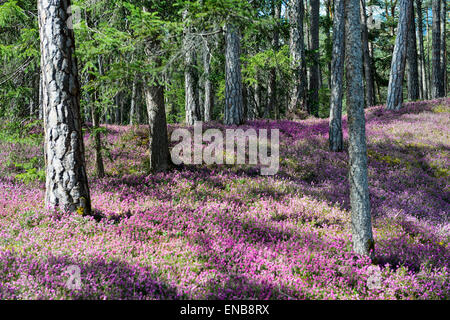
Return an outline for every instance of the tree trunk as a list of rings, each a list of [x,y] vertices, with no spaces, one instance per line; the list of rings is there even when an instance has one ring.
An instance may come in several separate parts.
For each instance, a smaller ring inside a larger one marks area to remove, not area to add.
[[[242,90],[242,79],[240,57],[241,50],[240,45],[240,37],[239,32],[236,27],[229,24],[226,28],[226,52],[225,56],[226,62],[226,69],[225,74],[226,78],[225,99],[225,112],[224,123],[227,125],[239,125],[243,123],[244,119],[244,110]]]
[[[309,113],[313,115],[318,116],[319,106],[319,71],[320,73],[319,64],[320,55],[319,52],[319,22],[320,0],[310,0],[310,21],[311,43],[310,50],[314,51],[312,65],[310,68],[310,94],[308,106],[309,106]]]
[[[268,103],[266,118],[270,118],[272,112],[277,120],[278,112],[277,89],[277,71],[274,66],[270,71],[269,75],[268,98],[269,96]],[[279,27],[281,15],[281,1],[275,1],[275,3],[272,3],[273,18],[276,20],[276,24],[275,29],[273,35],[272,44],[272,48],[275,54],[276,54],[279,49]]]
[[[298,110],[299,111],[307,112],[306,95],[307,85],[305,53],[304,30],[303,24],[304,16],[304,5],[303,0],[293,0],[289,2],[290,37],[290,55],[292,62],[292,68],[294,76],[294,85],[292,92],[287,114],[288,118],[293,118]]]
[[[418,16],[418,31],[417,36],[418,34],[419,50],[420,54],[419,55],[419,61],[421,73],[420,75],[422,84],[421,88],[422,94],[422,99],[428,99],[428,82],[427,77],[428,71],[424,47],[423,30],[423,25],[422,4],[422,0],[416,0],[416,4]]]
[[[78,76],[77,63],[75,57],[75,44],[73,30],[69,29],[66,23],[68,16],[67,11],[70,4],[70,0],[39,0],[38,7],[41,47],[41,62],[43,81],[43,102],[45,141],[46,177],[46,206],[59,207],[63,210],[83,214],[91,214],[91,203],[85,164],[85,152],[81,125],[80,104],[80,87]]]
[[[149,158],[150,156],[149,166],[150,172],[160,172],[168,169],[169,159],[169,149],[166,118],[164,98],[164,86],[159,84],[154,85],[146,85],[144,91],[147,109],[149,124]]]
[[[95,97],[93,103],[91,107],[92,114],[94,143],[95,143],[95,152],[96,168],[97,176],[102,179],[105,175],[105,174],[102,155],[102,146],[100,132],[97,130],[101,127],[99,122],[100,118],[100,114],[98,108],[96,104],[97,100]]]
[[[194,40],[192,36],[190,28],[186,27],[184,31],[183,45],[183,49],[185,53],[185,100],[186,122],[189,125],[194,125],[195,121],[200,121],[201,117],[199,101],[198,86],[198,73],[196,67],[197,56],[195,49]],[[186,9],[183,14],[183,19],[186,19],[188,12]]]
[[[373,256],[374,244],[372,232],[371,212],[369,195],[368,182],[367,154],[365,125],[363,83],[363,76],[362,72],[363,66],[362,59],[361,36],[360,9],[360,4],[359,0],[345,0],[346,28],[346,40],[345,51],[346,57],[347,99],[349,135],[349,171],[350,195],[353,249],[357,254]]]
[[[416,31],[414,8],[414,4],[413,0],[408,1],[410,7],[409,12],[408,34],[407,47],[407,64],[408,70],[407,74],[408,94],[408,99],[411,101],[415,101],[419,99],[419,82],[418,65],[417,50]]]
[[[441,24],[440,20],[441,8],[441,0],[432,0],[432,14],[433,18],[432,35],[432,98],[434,99],[442,97],[441,86],[441,63],[440,59],[441,50],[440,46],[441,36]]]
[[[387,110],[398,110],[402,107],[403,99],[403,82],[405,70],[407,45],[408,27],[410,16],[410,8],[409,2],[413,0],[400,0],[399,13],[400,11],[397,32],[391,67],[388,90],[387,105]]]
[[[440,12],[441,17],[440,21],[441,23],[440,48],[440,81],[441,87],[440,89],[441,97],[445,97],[447,89],[447,75],[446,44],[446,32],[447,14],[446,5],[447,7],[446,0],[442,0],[441,5],[441,14]]]
[[[338,152],[343,150],[342,116],[343,81],[344,71],[345,49],[345,0],[335,0],[335,9],[333,25],[333,40],[332,57],[331,80],[330,114],[329,125],[329,143],[331,151]]]
[[[372,61],[369,50],[369,44],[368,33],[367,20],[366,7],[365,0],[361,0],[361,7],[362,29],[362,45],[364,66],[365,86],[365,99],[367,108],[375,105],[375,91],[373,74],[372,65]]]
[[[133,81],[132,88],[131,102],[130,104],[129,123],[132,127],[135,123],[136,113],[136,107],[137,89],[137,77],[135,77],[135,79]]]
[[[214,100],[213,87],[211,79],[210,80],[211,74],[211,55],[210,48],[206,42],[204,46],[203,61],[205,82],[204,85],[204,121],[207,122],[211,121],[211,113],[213,108]]]

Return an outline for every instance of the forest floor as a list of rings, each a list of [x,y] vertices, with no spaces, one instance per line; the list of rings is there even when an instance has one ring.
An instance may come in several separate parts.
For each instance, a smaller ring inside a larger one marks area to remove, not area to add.
[[[148,138],[146,127],[105,126],[105,163],[107,178],[95,178],[93,143],[87,131],[85,136],[89,179],[95,218],[44,209],[42,131],[35,121],[18,127],[20,134],[9,134],[12,124],[0,134],[0,299],[450,299],[450,192],[449,181],[450,125],[450,99],[408,103],[401,112],[389,112],[378,106],[367,109],[367,125],[370,190],[376,248],[374,266],[367,258],[358,258],[352,253],[347,174],[348,153],[329,153],[327,144],[328,124],[326,119],[310,119],[298,122],[282,121],[254,121],[244,127],[280,129],[280,172],[274,176],[261,176],[258,169],[247,166],[189,166],[154,175],[146,175]],[[72,265],[80,267],[81,289],[69,289],[67,268]],[[207,126],[225,128],[221,124],[214,123]]]

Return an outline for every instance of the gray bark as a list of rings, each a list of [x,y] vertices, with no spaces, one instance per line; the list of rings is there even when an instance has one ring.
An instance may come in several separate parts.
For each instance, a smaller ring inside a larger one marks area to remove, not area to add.
[[[228,125],[239,125],[243,123],[244,119],[244,108],[242,90],[242,79],[240,57],[241,52],[239,32],[235,26],[228,24],[226,27],[226,52],[225,56],[226,62],[226,68],[225,73],[226,77],[225,100],[225,112],[224,123]]]
[[[211,121],[211,114],[214,102],[214,98],[213,87],[212,82],[210,78],[211,68],[211,54],[210,49],[207,42],[205,41],[203,57],[204,75],[205,80],[204,85],[204,121],[207,122]]]
[[[417,36],[419,47],[419,56],[420,74],[421,90],[422,94],[421,99],[428,99],[428,71],[428,66],[425,59],[426,59],[424,47],[423,30],[423,23],[422,4],[422,0],[416,0],[416,4],[418,16],[418,29]]]
[[[272,114],[277,120],[279,111],[277,96],[277,71],[275,67],[272,67],[269,74],[268,99],[268,105],[267,105],[265,117],[269,119]],[[277,21],[275,29],[273,35],[272,44],[272,48],[276,54],[279,49],[279,29],[278,31],[281,15],[281,1],[277,1],[272,4],[273,18]]]
[[[409,12],[408,36],[407,45],[407,67],[408,71],[407,73],[408,95],[408,99],[411,101],[417,101],[420,97],[419,82],[418,63],[417,48],[415,16],[414,9],[414,4],[413,0],[408,1],[410,7]]]
[[[164,98],[164,86],[157,83],[152,85],[145,85],[144,90],[148,116],[149,126],[149,155],[150,159],[149,164],[149,168],[151,172],[158,172],[167,170],[169,162],[169,149],[166,116]]]
[[[361,7],[362,29],[362,45],[364,66],[365,86],[365,99],[367,108],[376,104],[375,99],[375,90],[373,74],[372,65],[372,61],[369,50],[368,28],[367,23],[367,17],[365,0],[361,0]]]
[[[338,152],[343,150],[342,116],[343,81],[344,73],[345,47],[345,0],[335,0],[335,6],[333,26],[333,40],[332,55],[331,78],[330,114],[329,125],[329,145],[331,151]]]
[[[413,0],[399,0],[399,18],[396,38],[391,67],[388,90],[387,103],[387,110],[398,110],[402,107],[403,99],[403,84],[406,62],[407,40],[409,19],[410,17],[410,8],[409,2]]]
[[[130,104],[129,123],[131,126],[135,124],[136,114],[136,108],[137,90],[137,77],[135,77],[134,81],[133,79],[132,89],[131,102]]]
[[[361,40],[360,5],[359,0],[345,0],[346,29],[346,42],[345,49],[346,57],[345,61],[346,65],[347,89],[348,122],[349,130],[349,175],[353,249],[357,254],[373,256],[374,244],[372,231],[371,212],[368,184],[367,153],[365,127],[363,83],[363,70]]]
[[[304,29],[304,5],[303,0],[293,0],[289,2],[290,38],[290,55],[292,62],[292,66],[294,77],[294,86],[293,86],[287,114],[288,118],[293,118],[297,111],[301,111],[306,112],[307,110],[306,98],[307,84],[306,71],[305,52]]]
[[[58,207],[66,211],[90,214],[91,210],[90,195],[85,165],[85,152],[81,126],[80,105],[80,86],[78,78],[77,62],[74,55],[75,51],[75,44],[73,30],[69,29],[66,23],[68,17],[67,10],[70,5],[70,0],[39,0],[38,5],[41,51],[41,63],[43,83],[42,88],[45,140],[46,186],[46,206]]]
[[[446,97],[447,83],[447,74],[446,45],[446,34],[447,12],[446,8],[447,6],[446,0],[442,0],[441,5],[441,11],[440,15],[441,19],[440,51],[440,85],[441,83],[440,93],[442,97]]]
[[[441,23],[440,19],[441,9],[441,0],[433,0],[432,3],[432,38],[432,98],[434,99],[442,97],[441,86],[441,63],[440,58],[441,50],[440,46],[441,36]]]
[[[194,125],[195,121],[201,121],[201,116],[199,100],[198,83],[198,74],[196,66],[197,57],[194,44],[194,40],[191,33],[191,29],[187,26],[184,31],[183,45],[183,49],[185,53],[185,100],[186,122],[189,125]],[[186,9],[183,14],[183,18],[184,20],[187,16],[188,13]]]
[[[313,60],[312,65],[310,68],[310,72],[309,79],[310,79],[309,86],[310,92],[308,105],[309,107],[309,113],[317,116],[319,108],[319,90],[320,74],[319,61],[320,57],[319,48],[319,24],[320,0],[310,0],[310,21],[311,43],[310,49],[315,51]]]

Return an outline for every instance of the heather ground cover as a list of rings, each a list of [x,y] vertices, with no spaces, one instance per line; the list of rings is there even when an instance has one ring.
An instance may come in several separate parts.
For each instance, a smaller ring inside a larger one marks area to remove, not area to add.
[[[0,299],[340,299],[448,299],[450,290],[449,204],[450,99],[405,104],[402,112],[388,112],[380,105],[367,110],[367,126],[370,188],[376,250],[375,262],[352,254],[347,175],[347,153],[329,153],[327,144],[328,120],[310,119],[298,122],[286,121],[253,121],[243,128],[280,128],[280,172],[272,177],[260,176],[258,168],[248,166],[183,166],[155,175],[146,175],[148,138],[145,127],[106,126],[105,147],[106,178],[96,179],[92,142],[87,131],[85,136],[91,193],[96,216],[90,217],[45,209],[43,199],[41,133],[37,125],[23,126],[27,134],[21,137],[0,135]],[[81,270],[82,289],[68,289],[66,268],[77,264]],[[374,288],[368,285],[375,268],[381,273],[381,286]],[[226,128],[216,122],[204,127]]]

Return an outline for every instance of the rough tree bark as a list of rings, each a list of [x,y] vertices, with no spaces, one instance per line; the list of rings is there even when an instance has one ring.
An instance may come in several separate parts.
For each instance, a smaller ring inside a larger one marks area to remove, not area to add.
[[[135,77],[133,81],[132,87],[132,91],[130,107],[129,118],[129,123],[132,127],[135,123],[136,115],[136,109],[137,89],[137,77]]]
[[[200,121],[201,117],[198,88],[198,74],[196,66],[197,57],[194,44],[194,40],[192,36],[190,28],[186,27],[184,31],[183,45],[183,49],[185,53],[185,100],[186,122],[189,125],[194,125],[195,121]],[[183,14],[183,19],[186,19],[188,12],[186,9]]]
[[[441,11],[440,15],[441,19],[440,51],[440,85],[441,83],[440,93],[442,97],[446,97],[447,85],[447,61],[446,56],[447,52],[446,43],[446,34],[447,12],[447,0],[442,0],[441,5]]]
[[[46,178],[46,206],[59,207],[63,210],[83,214],[91,214],[91,203],[85,164],[85,152],[81,125],[80,106],[80,86],[78,76],[77,63],[74,55],[75,49],[74,33],[66,23],[68,16],[69,0],[39,0],[38,8],[41,50],[42,85],[43,111],[44,115]]]
[[[210,80],[211,74],[211,54],[209,46],[206,40],[205,40],[203,56],[204,76],[205,80],[204,85],[204,121],[207,122],[211,121],[211,114],[214,102],[214,98],[213,87],[211,79]]]
[[[399,0],[399,18],[396,38],[391,67],[388,89],[387,104],[387,110],[398,110],[402,107],[403,99],[403,82],[406,62],[407,40],[408,27],[410,15],[410,8],[409,2],[413,0]]]
[[[362,45],[364,66],[365,88],[365,96],[366,106],[368,107],[372,106],[376,104],[375,99],[375,90],[373,73],[372,66],[372,61],[369,50],[369,42],[367,21],[367,17],[365,0],[361,0],[361,4],[362,38]]]
[[[144,90],[148,116],[149,126],[149,155],[150,159],[149,164],[149,168],[150,172],[160,172],[168,169],[169,161],[169,149],[167,128],[164,98],[164,86],[158,83],[158,81],[151,81],[155,84],[145,85]]]
[[[292,119],[297,111],[307,112],[306,96],[307,86],[305,55],[304,28],[303,24],[304,16],[304,5],[303,0],[293,0],[289,2],[290,37],[290,55],[292,62],[292,66],[294,77],[294,84],[288,108],[287,117]]]
[[[440,78],[441,74],[441,65],[440,56],[441,50],[440,46],[441,36],[441,24],[440,20],[441,6],[441,0],[433,0],[432,3],[432,98],[434,99],[442,97]]]
[[[420,97],[419,83],[418,62],[417,49],[416,30],[415,17],[414,8],[414,4],[413,0],[408,1],[410,7],[409,12],[410,16],[409,17],[408,29],[407,42],[407,68],[408,70],[407,75],[408,97],[409,101],[417,101]]]
[[[428,90],[428,69],[427,64],[425,58],[424,41],[423,36],[423,23],[422,4],[422,0],[416,0],[416,4],[418,17],[418,31],[417,36],[418,34],[419,52],[419,57],[421,84],[422,84],[421,89],[422,94],[421,99],[429,99]]]
[[[310,68],[310,73],[309,100],[308,104],[309,108],[309,113],[318,116],[319,106],[319,82],[320,74],[319,61],[320,57],[319,48],[319,26],[320,0],[310,0],[310,21],[311,43],[310,50],[316,51],[314,52],[312,65]]]
[[[279,110],[277,98],[277,71],[275,67],[272,67],[269,74],[268,99],[268,105],[266,109],[265,117],[270,118],[272,112],[276,120],[278,118]],[[279,49],[279,23],[281,16],[281,1],[278,0],[274,2],[276,3],[272,3],[272,13],[274,18],[277,22],[273,35],[272,44],[272,48],[276,54]]]
[[[242,79],[240,57],[241,51],[239,30],[231,24],[226,25],[226,54],[225,52],[226,66],[225,74],[226,78],[225,99],[225,112],[224,123],[227,125],[241,125],[244,121],[244,108],[242,90]]]
[[[335,5],[333,27],[332,67],[331,68],[331,85],[330,108],[329,131],[329,145],[331,151],[338,152],[343,150],[342,116],[343,79],[344,75],[345,45],[345,0],[335,0]]]
[[[361,35],[360,10],[360,4],[359,0],[345,0],[346,30],[345,61],[346,65],[347,91],[348,122],[349,130],[349,175],[353,249],[357,254],[373,256],[374,244],[372,231],[371,212],[368,184],[367,153],[365,127],[364,102],[363,85]]]

